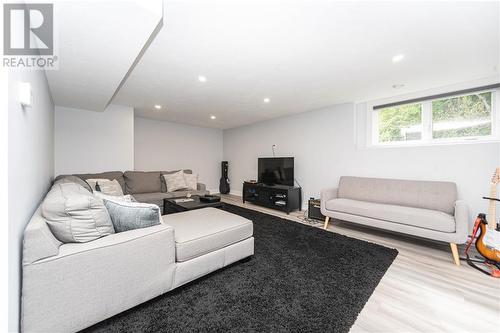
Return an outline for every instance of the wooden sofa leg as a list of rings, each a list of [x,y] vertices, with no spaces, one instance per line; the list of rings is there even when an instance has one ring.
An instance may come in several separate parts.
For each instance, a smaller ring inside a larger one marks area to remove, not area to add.
[[[324,229],[327,230],[330,217],[328,216],[326,216],[325,219],[324,225]]]
[[[460,266],[460,261],[458,249],[456,244],[454,243],[450,243],[451,250],[452,252],[453,258],[455,265]]]

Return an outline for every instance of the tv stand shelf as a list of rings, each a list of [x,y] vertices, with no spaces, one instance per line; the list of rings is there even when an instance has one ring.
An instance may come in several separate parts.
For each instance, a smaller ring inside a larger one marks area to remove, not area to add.
[[[244,203],[248,201],[254,204],[286,212],[288,214],[293,211],[301,209],[302,196],[300,187],[277,185],[267,185],[259,183],[253,183],[243,182],[243,192],[242,197]]]

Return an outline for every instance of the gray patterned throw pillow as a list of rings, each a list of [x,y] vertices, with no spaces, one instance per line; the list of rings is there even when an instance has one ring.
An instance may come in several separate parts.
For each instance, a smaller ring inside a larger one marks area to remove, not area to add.
[[[103,199],[104,204],[108,211],[115,230],[115,232],[121,232],[136,229],[148,227],[161,224],[161,216],[160,209],[157,205],[144,203],[132,202],[126,202],[114,201]]]

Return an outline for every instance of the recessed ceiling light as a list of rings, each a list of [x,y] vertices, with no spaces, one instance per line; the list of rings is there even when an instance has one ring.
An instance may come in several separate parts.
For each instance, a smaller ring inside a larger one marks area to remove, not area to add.
[[[210,118],[210,119],[215,120],[216,118],[216,116],[215,115],[211,115]]]
[[[391,86],[395,89],[399,89],[404,87],[406,85],[402,84],[394,84]]]
[[[395,63],[399,62],[403,60],[405,56],[404,54],[398,54],[392,57],[392,62]]]
[[[200,76],[202,75],[198,76],[198,80],[201,82],[206,82],[207,80],[208,79],[204,76]]]
[[[159,110],[163,107],[161,105],[157,104],[153,106],[155,107],[154,108],[158,110]]]
[[[270,103],[270,99],[269,98],[265,98],[263,99],[264,103]]]

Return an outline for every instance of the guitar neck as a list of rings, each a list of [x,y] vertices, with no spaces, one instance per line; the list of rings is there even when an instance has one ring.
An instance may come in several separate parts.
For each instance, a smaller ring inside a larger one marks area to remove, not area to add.
[[[496,229],[496,201],[492,200],[489,200],[488,219],[488,226],[494,229]],[[497,197],[497,193],[496,184],[491,184],[490,191],[490,198],[495,198]]]

